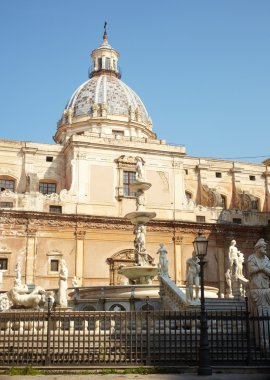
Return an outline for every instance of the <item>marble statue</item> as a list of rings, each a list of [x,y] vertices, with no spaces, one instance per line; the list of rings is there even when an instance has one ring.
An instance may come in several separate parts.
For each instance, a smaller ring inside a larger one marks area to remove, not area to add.
[[[250,291],[250,298],[252,303],[253,309],[257,309],[261,313],[266,312],[270,313],[270,261],[266,254],[266,249],[267,245],[264,239],[259,239],[254,247],[255,253],[249,256],[248,261],[248,269],[250,277],[250,281],[249,285]]]
[[[248,280],[244,277],[243,272],[243,268],[244,256],[242,252],[237,249],[235,240],[232,240],[229,249],[228,254],[230,269],[231,280],[232,294],[235,297],[245,296],[245,288],[248,282]]]
[[[225,276],[225,278],[228,290],[226,293],[229,298],[233,297],[232,291],[231,274],[231,270],[230,268],[226,271]]]
[[[145,200],[144,191],[142,190],[138,190],[136,194],[136,211],[144,211],[145,207],[144,208],[145,204]]]
[[[244,258],[244,254],[240,251],[238,251],[237,269],[237,273],[236,271],[237,277],[243,277],[243,268]]]
[[[145,241],[146,227],[143,225],[136,225],[134,229],[135,238],[134,242],[134,246],[137,252],[136,257],[137,264],[140,266],[142,266],[148,263],[145,245]]]
[[[73,113],[73,109],[72,108],[68,108],[67,111],[67,118],[68,124],[72,124]]]
[[[250,295],[249,299],[251,311],[262,316],[270,316],[270,261],[266,254],[266,249],[267,245],[264,239],[259,239],[254,247],[255,253],[249,256],[248,261],[248,268],[250,277],[249,290]],[[270,330],[269,321],[267,319],[259,321],[259,325],[255,327],[255,337],[257,344],[261,346],[265,350],[270,351]]]
[[[75,275],[72,280],[72,287],[78,287],[79,285],[79,280]]]
[[[45,296],[46,292],[45,291],[42,287],[38,286],[30,293],[26,293],[26,288],[28,292],[28,290],[27,285],[25,289],[25,287],[14,286],[14,287],[7,292],[7,295],[9,299],[12,303],[13,304],[13,308],[21,308],[21,307],[29,309],[33,309],[38,307],[40,303],[44,303],[45,301]]]
[[[195,301],[199,301],[199,292],[200,280],[199,276],[200,272],[199,258],[196,256],[196,252],[194,251],[193,250],[192,257],[186,260],[186,291],[187,301],[194,301],[193,290],[194,285],[196,294]]]
[[[135,159],[136,159],[136,167],[135,165],[136,172],[136,179],[137,181],[141,181],[141,182],[145,180],[143,164],[142,158],[137,156]]]
[[[236,240],[232,240],[229,249],[228,254],[229,258],[229,262],[232,276],[233,275],[235,275],[238,261],[238,250],[236,246]]]
[[[58,301],[60,307],[66,308],[68,304],[67,301],[67,297],[66,292],[67,288],[68,270],[66,263],[64,259],[61,259],[60,263],[59,282]]]
[[[157,250],[157,254],[159,254],[159,270],[160,274],[165,276],[169,276],[168,271],[168,265],[167,250],[164,244],[162,243],[160,243],[160,247],[158,251]]]

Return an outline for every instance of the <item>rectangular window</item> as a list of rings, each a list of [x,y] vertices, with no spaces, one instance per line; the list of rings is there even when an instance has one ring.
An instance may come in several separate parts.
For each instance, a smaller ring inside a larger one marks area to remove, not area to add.
[[[43,194],[51,194],[56,193],[56,184],[52,183],[45,183],[41,182],[39,185],[39,192]]]
[[[124,131],[112,130],[112,133],[116,138],[117,136],[124,137]]]
[[[185,174],[188,175],[188,169],[183,169],[185,170]]]
[[[198,216],[197,214],[196,218],[196,222],[205,222],[205,216]]]
[[[13,208],[13,203],[11,202],[0,202],[0,208]]]
[[[124,196],[129,197],[135,197],[136,193],[130,190],[130,184],[134,183],[136,179],[136,173],[134,172],[128,171],[124,171],[123,174],[123,180]]]
[[[217,178],[221,178],[222,177],[222,173],[221,172],[217,172],[215,173],[216,177]]]
[[[250,174],[249,178],[251,181],[255,181],[256,180],[255,176],[251,175]]]
[[[8,259],[6,258],[0,258],[0,270],[7,270],[8,268]]]
[[[233,218],[233,223],[237,224],[241,224],[242,222],[243,221],[239,218]]]
[[[59,270],[59,260],[53,259],[51,259],[50,264],[50,271],[53,272],[58,272]]]
[[[62,212],[62,206],[60,206],[50,205],[49,208],[49,212],[53,213],[57,213],[61,214]]]
[[[0,187],[1,191],[8,190],[12,190],[10,191],[14,192],[15,186],[15,181],[13,180],[0,179]]]
[[[46,156],[46,162],[53,162],[53,157],[51,156]]]

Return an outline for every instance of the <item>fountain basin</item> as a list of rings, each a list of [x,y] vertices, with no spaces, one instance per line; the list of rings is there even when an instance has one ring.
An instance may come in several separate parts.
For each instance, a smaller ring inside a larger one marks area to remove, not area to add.
[[[123,267],[119,269],[118,268],[118,273],[128,278],[130,284],[151,284],[153,279],[158,273],[158,267],[149,265],[144,265],[146,266],[137,266]]]
[[[130,183],[130,188],[131,190],[136,192],[136,191],[140,190],[147,191],[152,185],[153,184],[146,182],[136,181],[131,184]]]
[[[149,220],[150,220],[156,217],[156,213],[154,212],[138,211],[134,211],[136,212],[132,212],[125,215],[125,218],[129,219],[134,225],[141,224],[145,224],[149,222]]]

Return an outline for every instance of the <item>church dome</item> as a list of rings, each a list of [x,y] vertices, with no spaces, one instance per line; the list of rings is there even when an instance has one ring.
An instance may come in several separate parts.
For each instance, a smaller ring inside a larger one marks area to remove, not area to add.
[[[123,116],[128,118],[132,112],[137,112],[140,116],[140,121],[146,125],[148,122],[148,113],[143,103],[137,94],[121,80],[114,76],[106,74],[102,74],[98,76],[94,76],[80,86],[74,93],[67,104],[66,109],[73,108],[73,117],[84,115],[93,115],[95,110],[95,105],[106,105],[107,116]]]
[[[92,67],[89,75],[89,79],[84,83],[73,93],[64,110],[61,119],[58,123],[58,129],[54,138],[57,143],[64,143],[71,136],[75,134],[93,133],[108,137],[110,136],[137,137],[155,138],[155,134],[152,131],[152,122],[142,101],[138,95],[120,79],[121,75],[118,65],[118,61],[119,53],[109,45],[107,38],[107,34],[105,29],[101,46],[91,52],[92,61]]]

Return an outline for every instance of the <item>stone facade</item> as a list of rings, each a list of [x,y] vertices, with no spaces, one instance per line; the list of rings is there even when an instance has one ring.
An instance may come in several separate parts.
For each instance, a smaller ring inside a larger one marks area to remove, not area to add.
[[[128,191],[135,168],[137,155],[143,158],[146,178],[153,185],[146,195],[146,211],[157,213],[156,218],[147,225],[147,252],[158,263],[157,250],[160,242],[164,243],[168,249],[169,273],[177,284],[185,284],[185,260],[192,255],[192,242],[200,228],[210,240],[206,268],[206,284],[220,288],[220,293],[225,294],[225,272],[228,266],[227,253],[231,240],[236,237],[239,249],[248,257],[259,237],[269,238],[270,203],[269,190],[270,182],[269,159],[261,164],[193,157],[186,155],[185,147],[168,145],[152,132],[152,121],[139,97],[120,80],[117,65],[118,53],[109,46],[105,35],[103,45],[92,52],[94,68],[86,85],[79,86],[64,111],[55,136],[55,144],[0,140],[0,261],[3,271],[3,290],[9,289],[13,284],[15,266],[21,254],[23,275],[27,284],[34,284],[49,288],[57,287],[60,259],[65,258],[69,271],[69,287],[73,277],[77,276],[80,285],[107,285],[113,281],[118,283],[122,280],[112,275],[108,259],[116,257],[119,252],[129,252],[133,247],[132,225],[123,216],[135,209],[135,197]],[[114,82],[117,92],[113,91]]]

